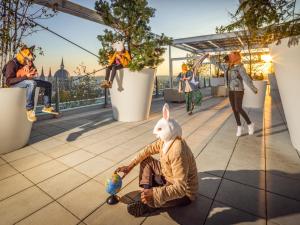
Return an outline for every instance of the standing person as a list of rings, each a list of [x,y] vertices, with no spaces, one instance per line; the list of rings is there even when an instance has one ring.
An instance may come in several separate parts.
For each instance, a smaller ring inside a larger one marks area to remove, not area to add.
[[[247,74],[245,68],[241,62],[241,56],[239,52],[231,52],[230,54],[224,57],[225,64],[218,63],[214,57],[210,57],[211,63],[217,66],[224,71],[225,83],[229,89],[229,98],[232,109],[234,113],[235,118],[237,125],[237,131],[236,136],[242,136],[242,127],[240,119],[240,114],[244,118],[247,123],[248,127],[248,131],[249,135],[253,135],[254,131],[254,123],[252,123],[249,117],[242,107],[243,98],[244,94],[244,89],[243,80],[251,90],[257,95],[258,90],[253,84],[252,80]]]
[[[106,70],[105,80],[101,83],[101,88],[111,88],[112,86],[113,81],[115,77],[117,70],[119,70],[128,66],[128,64],[131,60],[131,58],[129,52],[126,50],[125,49],[123,42],[119,41],[113,44],[113,48],[115,51],[113,55],[109,56],[109,64]]]
[[[34,100],[36,87],[41,87],[45,89],[44,98],[44,107],[41,112],[53,114],[57,115],[58,114],[51,106],[51,100],[52,86],[50,82],[35,79],[36,71],[33,64],[34,58],[33,49],[34,51],[34,46],[29,48],[25,46],[17,53],[16,57],[11,60],[5,65],[3,69],[3,73],[6,79],[6,85],[13,88],[17,87],[22,88],[26,88],[26,101],[27,117],[30,122],[35,122],[36,118],[34,110]]]
[[[186,110],[190,116],[191,115],[192,115],[194,107],[193,96],[193,91],[196,87],[194,85],[191,81],[193,76],[193,72],[190,70],[188,68],[187,64],[183,63],[185,64],[182,64],[182,70],[177,77],[177,79],[179,82],[179,92],[184,92],[185,96]]]

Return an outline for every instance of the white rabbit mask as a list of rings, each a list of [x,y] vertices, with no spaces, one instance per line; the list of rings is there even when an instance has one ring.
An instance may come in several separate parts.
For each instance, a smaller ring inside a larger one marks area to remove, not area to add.
[[[114,50],[120,52],[124,50],[124,43],[122,41],[118,41],[114,43],[113,44],[112,46]]]
[[[181,137],[182,135],[182,131],[181,127],[174,119],[170,119],[169,115],[170,115],[169,111],[169,107],[167,103],[163,106],[163,118],[160,119],[155,126],[153,132],[157,137],[158,138],[165,142],[165,143],[170,141],[176,138],[177,137]]]

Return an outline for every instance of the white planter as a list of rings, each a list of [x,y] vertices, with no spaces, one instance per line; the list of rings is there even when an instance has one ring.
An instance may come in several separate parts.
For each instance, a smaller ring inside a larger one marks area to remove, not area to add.
[[[125,69],[119,70],[116,76],[111,89],[110,92],[113,114],[114,119],[125,122],[139,121],[148,119],[150,111],[154,84],[155,73],[155,69],[146,68],[141,71],[137,72],[133,72],[126,68]]]
[[[257,94],[253,93],[251,89],[249,88],[245,82],[244,81],[244,85],[245,91],[243,101],[243,107],[250,108],[263,108],[264,106],[265,97],[267,81],[263,80],[264,81],[253,81],[254,86],[258,89],[258,93]]]
[[[26,111],[26,89],[22,88],[0,88],[0,103],[1,107],[0,116],[0,154],[10,152],[21,148],[26,145],[29,139],[32,126],[32,123],[27,120]],[[37,88],[36,99],[37,99],[39,88]]]
[[[300,118],[299,114],[300,110],[300,103],[299,99],[300,95],[300,45],[288,47],[287,45],[288,39],[283,39],[280,45],[276,46],[275,44],[270,45],[270,52],[272,56],[273,60],[277,83],[280,94],[285,115],[292,143],[295,148],[300,152]]]
[[[225,78],[223,77],[216,77],[218,78],[214,77],[211,77],[210,79],[210,83],[212,87],[221,86],[225,85]]]

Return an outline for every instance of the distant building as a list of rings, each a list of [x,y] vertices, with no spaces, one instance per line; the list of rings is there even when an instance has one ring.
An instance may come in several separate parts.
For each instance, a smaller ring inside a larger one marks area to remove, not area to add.
[[[56,71],[53,77],[53,79],[52,83],[55,89],[56,87],[56,79],[58,79],[58,82],[60,90],[69,90],[71,86],[71,80],[70,75],[68,71],[64,69],[64,62],[62,57],[62,59],[60,69]]]
[[[39,77],[39,79],[45,81],[46,80],[45,77],[43,67],[42,68],[41,73]]]

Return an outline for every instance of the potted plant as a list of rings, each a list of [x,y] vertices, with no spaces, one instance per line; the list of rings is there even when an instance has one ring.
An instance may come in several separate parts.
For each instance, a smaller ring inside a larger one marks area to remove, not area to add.
[[[299,83],[300,83],[299,69],[300,48],[298,44],[300,35],[300,14],[296,12],[296,0],[268,1],[240,0],[241,3],[233,16],[238,19],[230,25],[234,28],[238,24],[246,24],[248,29],[255,35],[260,35],[262,40],[266,41],[268,43],[273,42],[269,46],[272,57],[279,91],[292,143],[297,150],[300,151],[300,119],[298,113],[300,109],[300,106],[298,98],[300,95]]]
[[[114,0],[110,1],[100,0],[95,2],[95,9],[101,16],[105,24],[112,28],[109,30],[105,28],[104,34],[98,36],[102,46],[99,52],[99,63],[106,66],[108,62],[108,55],[113,54],[112,44],[118,41],[123,41],[132,59],[129,63],[127,68],[120,70],[110,91],[114,118],[120,121],[137,121],[147,119],[149,115],[153,91],[156,67],[164,61],[162,57],[166,50],[163,46],[171,45],[171,39],[167,37],[163,34],[159,36],[152,33],[149,24],[150,18],[154,16],[155,10],[148,6],[147,0]]]

